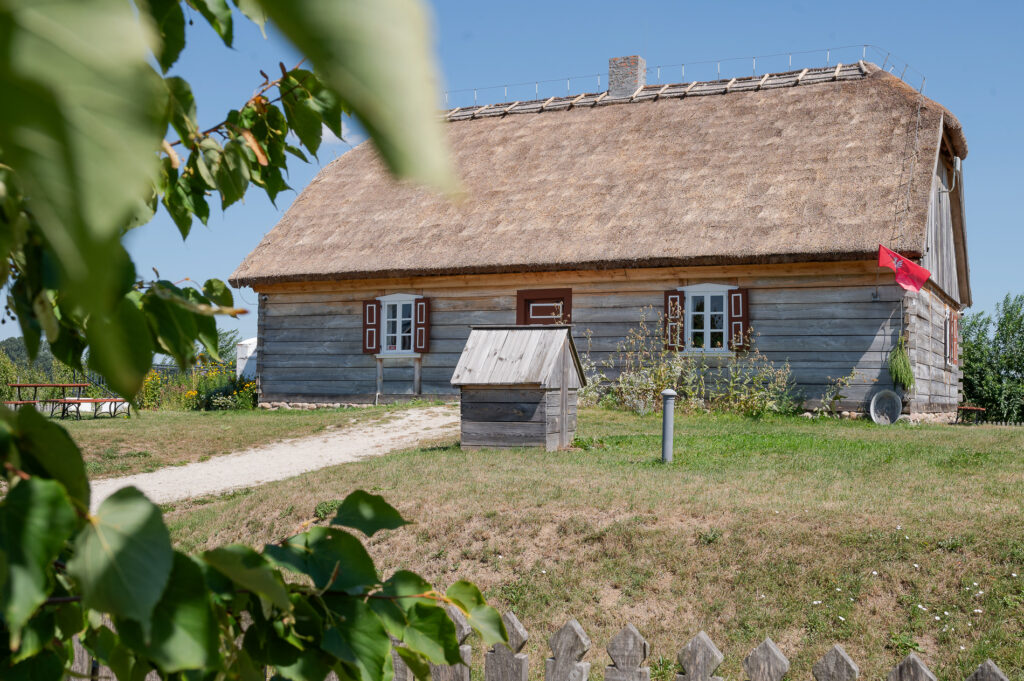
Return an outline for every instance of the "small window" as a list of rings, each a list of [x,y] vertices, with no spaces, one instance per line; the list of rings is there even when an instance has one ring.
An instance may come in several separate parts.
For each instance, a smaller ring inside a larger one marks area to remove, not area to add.
[[[415,301],[422,296],[408,294],[392,294],[378,299],[381,305],[381,336],[382,342],[380,350],[381,354],[410,354],[414,352],[414,315]]]
[[[684,327],[685,350],[692,351],[714,353],[728,352],[727,321],[727,299],[729,292],[733,288],[721,285],[706,284],[695,286],[683,287],[686,304]]]

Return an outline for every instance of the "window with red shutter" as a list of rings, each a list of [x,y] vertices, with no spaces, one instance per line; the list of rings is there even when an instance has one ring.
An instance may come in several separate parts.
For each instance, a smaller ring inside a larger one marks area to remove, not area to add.
[[[376,300],[363,301],[362,332],[362,347],[364,353],[376,353],[380,351],[380,318],[381,304]]]
[[[517,325],[570,324],[572,317],[572,289],[543,289],[541,290],[523,290],[517,291]]]
[[[413,330],[414,334],[413,345],[414,351],[424,353],[429,352],[430,340],[430,298],[420,298],[414,301],[414,317]]]

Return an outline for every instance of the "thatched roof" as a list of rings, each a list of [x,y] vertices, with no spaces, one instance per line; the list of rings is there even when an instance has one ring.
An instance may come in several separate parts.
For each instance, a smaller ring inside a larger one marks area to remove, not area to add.
[[[633,97],[614,100],[598,94],[529,103],[450,111],[447,132],[466,195],[457,201],[391,179],[369,143],[362,144],[325,167],[230,278],[235,285],[408,275],[871,258],[880,243],[910,255],[923,253],[932,174],[943,132],[960,158],[968,153],[959,123],[947,110],[872,64],[861,64],[713,83],[649,86]]]

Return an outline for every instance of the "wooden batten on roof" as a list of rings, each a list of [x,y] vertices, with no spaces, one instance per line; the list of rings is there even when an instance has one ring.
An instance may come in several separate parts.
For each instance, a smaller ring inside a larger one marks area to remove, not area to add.
[[[586,385],[586,380],[569,325],[537,325],[473,326],[470,334],[451,379],[451,384],[458,387],[473,386],[534,386],[545,390],[561,387],[562,373],[561,357],[567,343],[572,366],[567,387],[574,390]]]
[[[448,140],[465,192],[459,202],[392,179],[371,144],[365,142],[325,167],[229,279],[234,286],[408,276],[871,259],[881,242],[907,255],[924,253],[932,170],[944,132],[955,155],[966,158],[967,146],[958,120],[944,108],[873,64],[858,63],[716,81],[643,86],[632,97],[610,98],[607,92],[453,109],[446,114]],[[894,207],[902,208],[899,238],[892,242]],[[900,177],[903,168],[914,168],[912,177]],[[906,164],[907,153],[924,161]]]

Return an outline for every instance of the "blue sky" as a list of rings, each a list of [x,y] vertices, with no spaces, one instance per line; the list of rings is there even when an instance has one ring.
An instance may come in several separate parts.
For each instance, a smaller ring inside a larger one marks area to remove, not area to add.
[[[1020,123],[1024,92],[1018,87],[1019,45],[1024,27],[1024,3],[1010,2],[732,2],[535,2],[433,2],[438,58],[445,87],[453,91],[516,83],[531,83],[509,92],[516,100],[531,95],[537,80],[542,95],[564,94],[568,76],[585,76],[569,82],[573,92],[597,90],[597,73],[604,89],[608,57],[640,53],[650,66],[673,65],[662,72],[663,82],[680,81],[679,64],[687,63],[686,80],[714,78],[715,64],[697,65],[700,61],[739,57],[743,60],[721,63],[722,75],[750,75],[750,57],[839,46],[872,44],[892,52],[918,72],[908,71],[907,80],[917,84],[922,73],[927,79],[925,94],[948,107],[963,123],[970,150],[964,165],[968,220],[968,239],[975,309],[991,310],[1006,292],[1024,293],[1024,221],[1020,209],[1024,128]],[[164,213],[131,235],[127,242],[141,274],[147,275],[153,266],[167,279],[226,277],[282,215],[297,193],[285,192],[273,207],[262,192],[251,190],[244,205],[232,206],[225,215],[215,208],[208,227],[197,224],[185,243]],[[197,16],[184,54],[172,72],[190,79],[197,99],[201,124],[219,123],[228,109],[244,104],[261,79],[257,70],[276,73],[279,60],[293,66],[299,56],[271,30],[265,40],[257,28],[239,20],[234,49],[229,51]],[[255,335],[255,295],[249,288],[236,292],[238,303],[254,311],[246,317],[222,322],[223,327],[237,326],[244,337]],[[300,191],[321,167],[295,164],[288,182]],[[337,139],[323,147],[319,162],[325,164],[351,148]],[[794,54],[794,66],[824,65],[826,54]],[[785,69],[788,58],[759,59],[757,71]],[[860,58],[860,47],[831,53],[832,63]],[[504,101],[503,89],[478,91],[479,101]],[[472,103],[472,91],[451,93],[451,104]],[[885,57],[873,51],[867,56],[878,63]],[[348,141],[358,142],[357,130]]]

